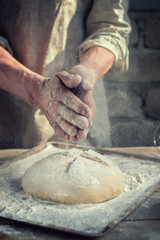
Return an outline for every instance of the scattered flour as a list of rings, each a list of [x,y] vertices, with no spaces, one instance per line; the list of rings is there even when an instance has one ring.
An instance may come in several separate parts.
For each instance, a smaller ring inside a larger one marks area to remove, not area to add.
[[[108,224],[114,221],[123,215],[125,211],[135,204],[143,200],[147,194],[148,190],[154,189],[154,188],[160,181],[160,163],[124,157],[116,155],[106,156],[108,158],[119,166],[125,177],[126,185],[125,191],[117,198],[97,204],[76,204],[74,205],[45,201],[34,198],[25,193],[22,189],[21,182],[22,177],[26,169],[36,162],[56,152],[60,152],[65,150],[55,148],[55,147],[49,145],[46,149],[39,153],[13,163],[9,166],[3,167],[0,168],[0,216],[44,226],[50,226],[61,229],[66,229],[70,231],[74,231],[90,235],[94,235],[102,233]],[[99,153],[95,153],[96,156]]]

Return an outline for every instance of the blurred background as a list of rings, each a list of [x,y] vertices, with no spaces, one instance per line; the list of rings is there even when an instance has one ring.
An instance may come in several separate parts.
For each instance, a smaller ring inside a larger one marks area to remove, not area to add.
[[[130,0],[129,14],[132,30],[129,43],[130,61],[129,71],[123,74],[107,74],[105,83],[106,85],[106,93],[108,97],[109,110],[109,114],[111,125],[111,137],[112,147],[154,146],[154,134],[160,123],[160,0]]]

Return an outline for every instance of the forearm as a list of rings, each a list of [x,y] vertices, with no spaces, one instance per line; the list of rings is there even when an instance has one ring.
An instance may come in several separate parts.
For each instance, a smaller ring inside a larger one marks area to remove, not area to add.
[[[83,55],[82,55],[80,60],[80,64],[91,70],[94,76],[94,85],[98,80],[98,79],[108,72],[108,71],[112,66],[114,62],[115,58],[113,53],[110,51],[104,48],[97,46],[89,48]]]
[[[5,50],[4,48],[0,47],[0,88],[13,94],[19,97],[29,104],[37,107],[37,103],[35,98],[38,84],[41,84],[41,79],[42,81],[44,77],[33,72],[24,66],[20,63]]]

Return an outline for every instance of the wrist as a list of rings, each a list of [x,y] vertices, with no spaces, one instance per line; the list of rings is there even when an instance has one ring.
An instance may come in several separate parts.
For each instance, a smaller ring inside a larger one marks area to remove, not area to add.
[[[23,81],[23,89],[24,95],[20,97],[26,102],[26,103],[34,107],[39,108],[39,105],[41,94],[40,95],[42,87],[43,86],[46,79],[46,78],[40,75],[33,72],[24,72],[23,75],[24,80]]]
[[[114,54],[110,51],[109,50],[99,46],[95,46],[86,50],[86,52],[81,56],[80,63],[82,65],[90,70],[95,78],[95,82],[106,73],[108,72],[108,71],[112,66],[114,62],[115,58]]]

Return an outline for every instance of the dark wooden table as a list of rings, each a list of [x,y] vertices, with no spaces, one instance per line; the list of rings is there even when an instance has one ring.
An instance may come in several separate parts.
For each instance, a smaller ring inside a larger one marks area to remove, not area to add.
[[[90,238],[88,239],[109,240],[160,240],[160,188],[155,192],[146,200],[135,210],[107,233],[107,234],[101,237],[97,238]],[[3,218],[0,218],[0,240],[7,240],[11,239],[16,240],[51,240],[76,239],[78,240],[85,239],[85,237],[70,234],[56,231],[44,228],[18,222]],[[141,157],[152,158],[159,158],[160,153],[154,146],[149,148],[134,148],[108,149],[114,152],[118,152],[123,154]],[[7,159],[17,155],[22,154],[29,150],[24,149],[22,150],[11,150],[6,152],[6,150],[0,150],[0,164],[2,159],[7,161]]]

